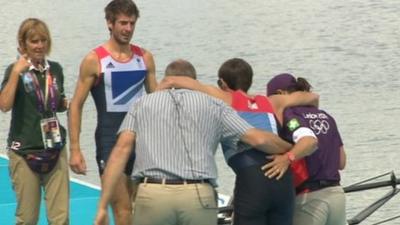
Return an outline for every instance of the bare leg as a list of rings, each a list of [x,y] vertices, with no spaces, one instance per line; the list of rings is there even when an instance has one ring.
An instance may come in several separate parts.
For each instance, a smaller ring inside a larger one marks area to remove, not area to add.
[[[114,221],[116,225],[132,225],[132,186],[130,178],[125,174],[123,174],[117,184],[115,189],[110,203],[112,208],[114,217]],[[102,176],[102,180],[103,182],[103,178]]]

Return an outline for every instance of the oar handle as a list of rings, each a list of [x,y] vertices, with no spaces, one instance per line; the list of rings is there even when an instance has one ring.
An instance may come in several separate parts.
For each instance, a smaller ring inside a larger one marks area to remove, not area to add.
[[[392,186],[392,187],[396,187],[397,184],[400,184],[400,179],[396,179],[396,180],[385,181],[377,182],[366,184],[360,184],[360,185],[344,187],[345,194],[346,193],[367,190],[383,187]]]
[[[390,179],[389,181],[385,181],[370,183],[364,184],[358,183],[360,184],[355,184],[348,186],[344,188],[345,193],[353,192],[358,191],[373,189],[382,187],[391,186],[392,186],[393,189],[396,188],[397,184],[400,184],[400,179],[397,179],[393,171],[391,173]]]

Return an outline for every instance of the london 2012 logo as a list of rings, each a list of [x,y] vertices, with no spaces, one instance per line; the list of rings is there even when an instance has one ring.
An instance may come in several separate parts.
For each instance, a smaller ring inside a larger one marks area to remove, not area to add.
[[[329,122],[325,120],[316,119],[314,120],[310,120],[309,122],[310,128],[314,131],[316,135],[323,134],[327,134],[327,131],[328,133],[330,127]]]

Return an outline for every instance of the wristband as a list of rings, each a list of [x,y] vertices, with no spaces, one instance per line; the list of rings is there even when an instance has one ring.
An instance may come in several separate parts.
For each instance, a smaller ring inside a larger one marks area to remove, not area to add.
[[[286,153],[287,156],[290,162],[294,162],[296,158],[294,154],[292,154],[294,153],[290,151]]]

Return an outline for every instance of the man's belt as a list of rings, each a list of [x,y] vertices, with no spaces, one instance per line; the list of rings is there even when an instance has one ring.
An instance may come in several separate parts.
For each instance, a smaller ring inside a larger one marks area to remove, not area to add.
[[[193,179],[161,179],[155,178],[145,177],[140,179],[140,183],[144,183],[159,184],[176,185],[191,184],[206,183],[210,183],[210,180],[208,179],[201,179],[197,180]]]
[[[328,187],[339,186],[340,184],[340,182],[339,181],[327,180],[319,180],[315,181],[307,181],[301,184],[300,186],[296,187],[296,193],[301,193],[307,190],[310,191],[315,191]]]

